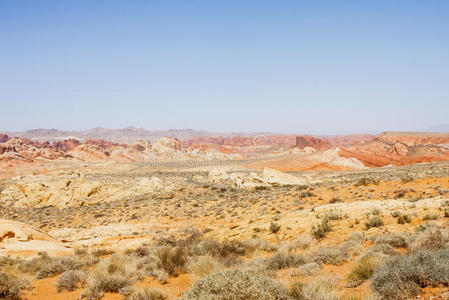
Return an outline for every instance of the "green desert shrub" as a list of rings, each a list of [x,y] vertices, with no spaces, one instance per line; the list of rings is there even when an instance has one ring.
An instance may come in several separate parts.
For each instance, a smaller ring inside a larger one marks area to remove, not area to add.
[[[215,272],[203,278],[198,280],[182,295],[181,300],[264,300],[286,300],[291,299],[286,288],[281,283],[263,275],[260,275],[244,272],[237,269],[226,270]]]
[[[368,217],[370,218],[366,221],[365,226],[368,229],[376,227],[380,227],[384,225],[384,223],[381,217],[377,215],[373,215],[375,216]]]
[[[422,250],[403,256],[398,256],[390,258],[376,268],[371,278],[371,286],[372,290],[379,294],[384,299],[405,299],[413,297],[419,293],[422,287],[445,285],[449,284],[449,250],[436,250],[432,251],[426,250]]]
[[[398,216],[397,220],[398,224],[402,224],[411,223],[411,219],[409,215],[403,214],[405,215],[402,215]]]
[[[321,223],[313,226],[311,232],[312,236],[318,240],[322,239],[327,236],[327,235],[332,229],[331,224],[330,224],[328,219],[323,219]]]

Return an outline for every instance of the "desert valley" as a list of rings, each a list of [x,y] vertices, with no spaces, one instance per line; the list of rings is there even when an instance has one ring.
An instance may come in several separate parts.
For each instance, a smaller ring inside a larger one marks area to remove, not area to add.
[[[139,138],[131,143],[122,142],[104,133],[104,139],[86,137],[38,138],[30,132],[20,134],[3,133],[0,138],[0,296],[9,299],[255,299],[431,299],[448,299],[449,223],[449,134],[431,133],[385,132],[376,135],[359,134],[343,136],[256,135],[201,136],[202,131],[186,138],[172,133],[155,141]]]

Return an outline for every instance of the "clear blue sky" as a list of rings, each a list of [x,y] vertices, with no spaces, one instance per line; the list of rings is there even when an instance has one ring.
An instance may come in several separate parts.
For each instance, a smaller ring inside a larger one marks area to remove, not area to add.
[[[231,1],[30,1],[0,1],[0,131],[11,131],[35,128],[82,129],[100,126],[111,128],[135,126],[152,129],[188,128],[216,131],[263,131],[319,134],[323,133],[374,132],[385,130],[416,130],[449,122],[449,1]]]

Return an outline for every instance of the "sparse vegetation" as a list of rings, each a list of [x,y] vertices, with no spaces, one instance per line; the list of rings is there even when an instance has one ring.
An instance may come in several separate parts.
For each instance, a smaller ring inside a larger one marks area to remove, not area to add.
[[[313,237],[314,237],[318,240],[325,238],[328,233],[332,230],[332,228],[330,224],[328,219],[323,219],[321,223],[313,226],[312,227],[311,233]]]
[[[70,270],[63,272],[59,277],[57,282],[56,283],[56,289],[60,292],[64,290],[70,291],[74,291],[77,288],[79,284],[83,283],[85,280],[85,276],[84,272],[77,270]]]
[[[10,274],[4,272],[0,272],[0,297],[1,299],[12,300],[19,300],[20,298],[21,291],[23,287],[18,278]]]
[[[420,250],[414,253],[404,256],[399,256],[389,259],[384,263],[375,269],[374,273],[371,279],[371,288],[385,299],[405,299],[417,295],[422,287],[431,286],[445,285],[449,284],[449,251],[447,250]]]
[[[374,216],[372,216],[366,221],[365,226],[368,229],[375,227],[379,227],[384,226],[384,222],[383,222],[382,218],[376,215]]]
[[[350,285],[354,287],[359,285],[370,278],[371,278],[375,268],[379,265],[380,261],[379,257],[371,256],[365,256],[355,262],[354,266],[352,268],[348,278]]]
[[[211,299],[224,300],[228,299],[269,300],[275,299],[282,300],[289,300],[290,296],[286,288],[280,283],[270,278],[263,275],[257,275],[244,272],[236,269],[215,272],[203,278],[196,281],[182,296],[179,300],[192,300]]]

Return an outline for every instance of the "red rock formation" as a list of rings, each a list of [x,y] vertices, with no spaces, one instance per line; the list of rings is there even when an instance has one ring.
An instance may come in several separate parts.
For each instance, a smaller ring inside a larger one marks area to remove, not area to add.
[[[267,136],[263,136],[249,137],[245,136],[223,137],[201,137],[193,138],[189,140],[183,142],[183,146],[187,148],[196,145],[207,144],[211,144],[223,146],[249,147],[254,146],[262,146],[267,145],[274,146],[289,147],[291,148],[296,146],[296,139],[297,135],[269,135]],[[303,140],[304,146],[302,147],[308,146],[313,147],[313,145],[321,148],[318,149],[327,149],[331,147],[329,143],[318,138],[310,136],[300,136]]]
[[[295,147],[300,148],[310,147],[314,148],[318,150],[322,150],[331,148],[331,144],[327,141],[311,136],[297,136],[296,139],[296,143]]]
[[[8,141],[9,139],[8,135],[6,134],[0,134],[0,143],[4,143]]]
[[[383,141],[387,141],[396,143],[398,142],[404,144],[408,146],[425,145],[449,144],[449,137],[442,137],[422,136],[380,136],[376,138]]]
[[[121,146],[125,147],[128,145],[125,145],[113,142],[107,141],[101,139],[95,140],[90,139],[86,141],[85,144],[94,145],[104,150],[111,148],[115,146]]]

